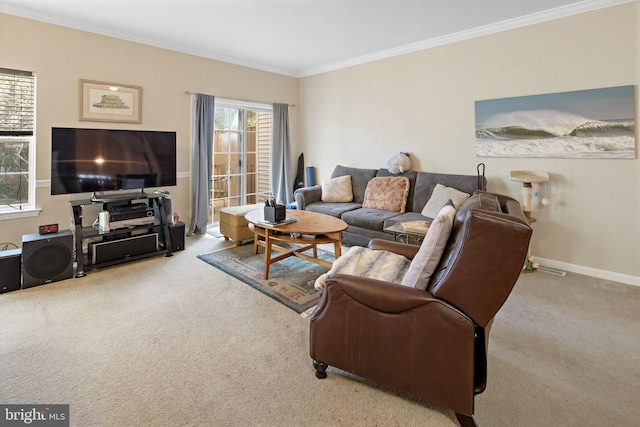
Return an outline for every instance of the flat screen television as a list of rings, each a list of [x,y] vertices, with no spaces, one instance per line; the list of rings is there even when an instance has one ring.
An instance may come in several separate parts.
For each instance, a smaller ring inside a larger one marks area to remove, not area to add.
[[[56,195],[91,192],[96,193],[140,189],[142,193],[145,188],[172,186],[176,185],[176,132],[102,129],[68,128],[52,127],[51,194]]]

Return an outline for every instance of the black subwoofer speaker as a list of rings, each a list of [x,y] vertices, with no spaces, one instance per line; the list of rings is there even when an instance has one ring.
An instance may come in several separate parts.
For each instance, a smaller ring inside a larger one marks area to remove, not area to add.
[[[54,234],[37,234],[23,235],[22,240],[22,287],[27,288],[65,279],[72,278],[73,274],[73,237],[70,230],[64,230]]]
[[[3,293],[18,290],[21,288],[21,249],[12,249],[8,250],[0,251],[0,293]]]

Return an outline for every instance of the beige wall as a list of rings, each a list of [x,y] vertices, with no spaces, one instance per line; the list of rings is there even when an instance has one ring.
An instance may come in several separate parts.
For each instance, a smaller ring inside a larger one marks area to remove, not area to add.
[[[35,71],[37,76],[37,154],[36,158],[38,187],[36,197],[37,207],[43,209],[38,217],[22,219],[0,220],[0,242],[12,242],[20,246],[22,234],[36,233],[40,224],[59,223],[62,229],[70,224],[69,200],[83,198],[79,195],[67,196],[49,196],[51,127],[82,127],[115,128],[176,131],[178,143],[177,155],[178,185],[171,188],[173,210],[179,212],[186,223],[190,217],[190,143],[191,97],[183,92],[197,92],[239,99],[297,104],[298,79],[203,58],[15,17],[10,15],[0,14],[0,67]],[[143,90],[142,123],[138,125],[79,121],[79,79],[85,79],[141,86]],[[296,142],[297,109],[291,107],[290,116],[292,144],[297,151]]]
[[[0,14],[0,66],[35,71],[38,79],[37,120],[37,205],[43,210],[37,218],[0,220],[0,241],[20,242],[22,234],[36,232],[38,224],[69,222],[69,196],[49,196],[51,126],[103,127],[177,131],[178,139],[178,186],[171,189],[174,209],[189,219],[190,127],[190,98],[184,90],[234,98],[296,104],[289,112],[294,159],[304,151],[306,164],[316,166],[318,183],[327,178],[336,163],[364,167],[385,167],[389,157],[399,150],[412,152],[412,168],[425,171],[475,174],[477,164],[484,161],[490,190],[506,193],[520,199],[520,184],[508,180],[508,171],[518,169],[549,171],[552,180],[541,190],[551,201],[550,206],[534,206],[534,214],[539,220],[534,226],[532,253],[550,266],[640,285],[640,164],[638,160],[520,159],[477,158],[474,149],[474,101],[478,100],[614,86],[637,85],[640,77],[639,36],[640,6],[636,2],[309,77],[298,79]],[[88,79],[143,86],[142,125],[105,124],[78,121],[78,79]]]
[[[412,152],[412,169],[435,172],[475,174],[478,162],[484,162],[490,190],[506,193],[520,200],[521,184],[508,180],[509,171],[518,169],[548,171],[552,180],[540,190],[552,201],[549,206],[534,206],[534,215],[540,220],[533,225],[532,254],[544,260],[545,265],[640,285],[640,164],[638,160],[477,158],[474,149],[474,101],[488,99],[636,84],[640,78],[639,55],[639,28],[640,6],[635,2],[623,5],[417,52],[301,79],[300,86],[300,139],[307,165],[316,165],[318,183],[328,178],[336,163],[362,167],[385,167],[390,156],[399,151]],[[639,111],[636,92],[636,123]]]

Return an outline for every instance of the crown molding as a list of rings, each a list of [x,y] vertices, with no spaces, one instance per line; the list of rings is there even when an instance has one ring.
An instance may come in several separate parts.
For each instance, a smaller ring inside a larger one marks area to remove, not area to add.
[[[542,23],[557,19],[632,2],[637,0],[587,0],[578,3],[495,23],[484,26],[410,44],[339,62],[305,70],[298,73],[298,77],[306,77],[359,65],[401,55],[454,43],[523,27]]]
[[[270,66],[220,54],[211,51],[195,49],[176,44],[159,42],[159,41],[142,37],[137,34],[129,32],[118,31],[95,25],[88,24],[77,20],[56,16],[52,16],[48,14],[28,8],[11,4],[0,2],[0,13],[11,15],[72,29],[142,44],[172,51],[219,61],[232,64],[291,77],[298,77],[298,71]]]
[[[0,13],[8,14],[70,28],[174,51],[277,74],[300,78],[337,70],[436,47],[523,27],[596,10],[633,2],[637,0],[586,0],[580,2],[476,28],[426,40],[334,63],[311,68],[300,71],[275,67],[223,55],[209,51],[190,48],[180,45],[160,42],[142,37],[136,34],[127,32],[121,32],[60,17],[54,17],[32,9],[11,4],[0,1]]]

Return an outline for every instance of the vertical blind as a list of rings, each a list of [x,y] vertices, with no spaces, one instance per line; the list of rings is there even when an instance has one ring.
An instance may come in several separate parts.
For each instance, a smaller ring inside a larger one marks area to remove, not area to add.
[[[0,68],[0,136],[29,136],[33,135],[34,129],[34,95],[35,85],[33,72]]]

